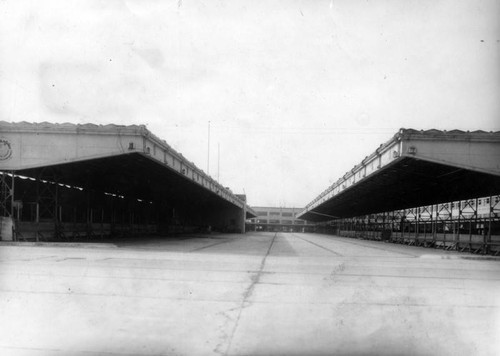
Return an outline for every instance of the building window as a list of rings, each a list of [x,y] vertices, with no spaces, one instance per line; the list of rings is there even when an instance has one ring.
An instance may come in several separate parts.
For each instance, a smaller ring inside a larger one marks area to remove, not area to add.
[[[274,224],[279,224],[280,222],[280,220],[271,219],[270,221],[269,219],[269,223]]]
[[[291,213],[287,212],[283,212],[282,215],[284,217],[291,217],[294,215]]]

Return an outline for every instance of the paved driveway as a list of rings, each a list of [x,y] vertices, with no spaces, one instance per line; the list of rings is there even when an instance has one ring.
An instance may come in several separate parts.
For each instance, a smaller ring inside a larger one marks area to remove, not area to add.
[[[0,355],[374,355],[499,355],[500,348],[500,260],[477,260],[471,255],[315,234],[267,233],[249,233],[245,235],[224,235],[196,236],[172,239],[148,238],[121,241],[117,243],[0,246]]]

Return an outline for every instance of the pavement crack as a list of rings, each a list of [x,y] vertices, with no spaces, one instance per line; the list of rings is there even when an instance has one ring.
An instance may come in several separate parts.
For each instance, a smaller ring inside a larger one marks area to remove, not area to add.
[[[65,257],[67,258],[57,259],[56,262],[60,262],[70,260],[86,260],[86,258],[82,257]]]
[[[332,272],[326,277],[323,278],[324,281],[327,281],[332,283],[336,282],[337,278],[337,275],[341,274],[346,268],[346,266],[344,262],[342,262],[334,268]]]
[[[224,340],[227,340],[227,345],[225,350],[220,350],[223,346],[222,342],[218,344],[213,351],[221,355],[228,355],[231,348],[233,339],[237,329],[243,310],[251,305],[251,301],[250,303],[249,300],[253,293],[257,284],[259,284],[261,276],[265,267],[266,261],[270,253],[278,233],[275,233],[263,258],[259,267],[255,273],[250,277],[251,283],[246,289],[243,294],[243,298],[239,306],[237,316],[232,329],[229,335],[225,335]]]
[[[227,243],[232,241],[234,240],[225,240],[223,241],[222,241],[211,244],[198,248],[194,249],[188,252],[194,252],[202,250],[225,243]]]

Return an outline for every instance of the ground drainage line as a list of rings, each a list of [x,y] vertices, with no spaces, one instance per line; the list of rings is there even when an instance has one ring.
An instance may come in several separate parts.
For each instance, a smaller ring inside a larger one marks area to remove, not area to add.
[[[340,240],[339,242],[368,248],[380,250],[391,253],[399,254],[412,257],[414,258],[418,258],[419,256],[409,253],[404,252],[392,251],[388,249],[380,247],[370,246],[365,244],[352,242],[353,241],[348,241]],[[363,240],[366,241],[372,241],[378,243],[382,242],[381,241],[371,240]],[[343,239],[347,239],[346,237],[342,237],[338,236]]]
[[[318,244],[305,239],[299,237],[294,234],[294,237],[318,247],[330,252],[338,256],[344,257],[343,256],[343,255],[339,253],[325,247]]]

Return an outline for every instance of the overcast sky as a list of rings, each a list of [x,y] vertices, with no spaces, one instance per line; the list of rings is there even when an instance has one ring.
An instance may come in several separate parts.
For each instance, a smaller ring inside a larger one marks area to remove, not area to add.
[[[237,193],[247,192],[249,205],[302,207],[402,128],[427,129],[500,130],[500,1],[461,0],[373,1],[369,0],[249,1],[134,0],[126,1],[41,1],[3,0],[0,4],[0,120],[34,122],[116,124],[144,124],[154,134],[163,139],[202,169],[207,171],[208,121],[211,127],[209,174]],[[220,148],[220,167],[218,163],[218,144]]]

